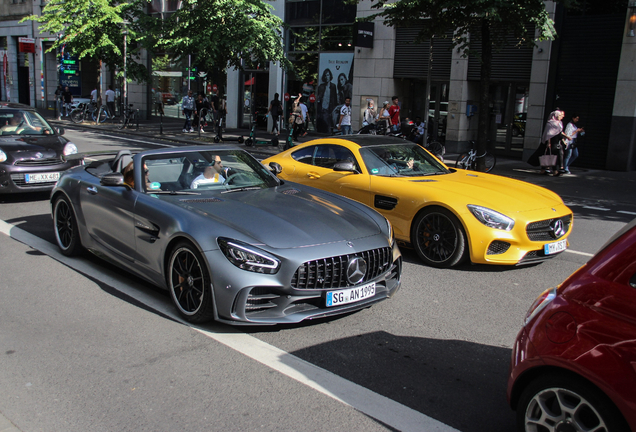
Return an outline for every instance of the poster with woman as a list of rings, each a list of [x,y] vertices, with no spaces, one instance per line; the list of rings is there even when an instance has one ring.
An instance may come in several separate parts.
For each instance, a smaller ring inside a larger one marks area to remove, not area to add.
[[[317,130],[324,133],[331,133],[334,126],[337,123],[338,111],[339,106],[343,104],[346,97],[352,98],[352,88],[353,66],[354,52],[349,53],[324,53],[320,54],[319,65],[319,83],[316,96]]]

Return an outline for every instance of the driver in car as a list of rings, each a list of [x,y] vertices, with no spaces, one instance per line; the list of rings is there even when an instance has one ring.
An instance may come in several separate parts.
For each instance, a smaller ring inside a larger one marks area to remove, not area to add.
[[[223,167],[222,161],[219,155],[215,155],[213,161],[205,168],[204,172],[193,180],[191,184],[191,189],[195,189],[203,185],[218,183],[224,183],[229,176],[229,168]]]

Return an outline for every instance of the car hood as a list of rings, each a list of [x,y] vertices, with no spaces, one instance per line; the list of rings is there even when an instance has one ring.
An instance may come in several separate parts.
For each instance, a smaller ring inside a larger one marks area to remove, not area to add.
[[[14,135],[5,135],[0,137],[0,147],[5,153],[20,152],[38,152],[59,154],[63,149],[68,140],[58,135]],[[46,153],[44,157],[48,157]]]
[[[381,230],[377,223],[364,211],[360,205],[344,198],[313,189],[310,191],[299,188],[272,188],[253,191],[242,191],[196,197],[181,196],[174,202],[179,206],[214,220],[235,230],[259,243],[275,248],[291,248],[353,240],[379,234]]]
[[[399,179],[408,182],[419,183],[429,191],[436,190],[440,192],[439,196],[450,202],[460,200],[464,203],[483,206],[509,215],[528,211],[532,211],[562,204],[562,199],[555,193],[539,186],[501,176],[478,172],[470,172],[459,170],[454,173],[421,178]]]

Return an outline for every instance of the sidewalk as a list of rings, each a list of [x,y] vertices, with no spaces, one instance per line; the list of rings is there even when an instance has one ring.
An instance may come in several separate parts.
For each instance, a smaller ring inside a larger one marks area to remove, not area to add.
[[[492,173],[525,181],[542,186],[557,193],[565,199],[573,199],[601,207],[609,203],[619,203],[636,208],[636,172],[620,172],[572,167],[572,174],[555,177],[540,174],[538,169],[520,160],[498,156],[496,165]],[[138,132],[131,129],[118,130],[116,123],[107,122],[97,125],[90,123],[75,124],[65,119],[58,121],[53,118],[53,111],[41,110],[41,114],[47,117],[51,123],[55,125],[81,128],[117,134],[123,134],[148,138],[149,137],[189,145],[214,144],[213,139],[216,133],[211,126],[202,133],[182,133],[184,120],[164,117],[161,123],[159,117],[140,121]],[[277,147],[260,145],[255,147],[248,147],[235,141],[226,141],[249,151],[267,155],[279,153]],[[249,137],[249,129],[226,129],[222,136],[229,138]],[[457,154],[446,154],[444,158],[449,167],[454,167]],[[273,135],[259,129],[256,133],[258,138],[269,141]],[[326,136],[310,132],[301,142]],[[284,130],[278,139],[286,139]]]

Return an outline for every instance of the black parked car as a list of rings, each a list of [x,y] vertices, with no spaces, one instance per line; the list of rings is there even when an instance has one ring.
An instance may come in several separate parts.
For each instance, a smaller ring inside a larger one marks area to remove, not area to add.
[[[54,128],[30,106],[14,103],[4,103],[0,104],[0,194],[7,193],[36,192],[51,190],[59,178],[62,172],[74,166],[83,164],[83,159],[77,153],[77,146],[62,136],[64,132],[62,128]]]

